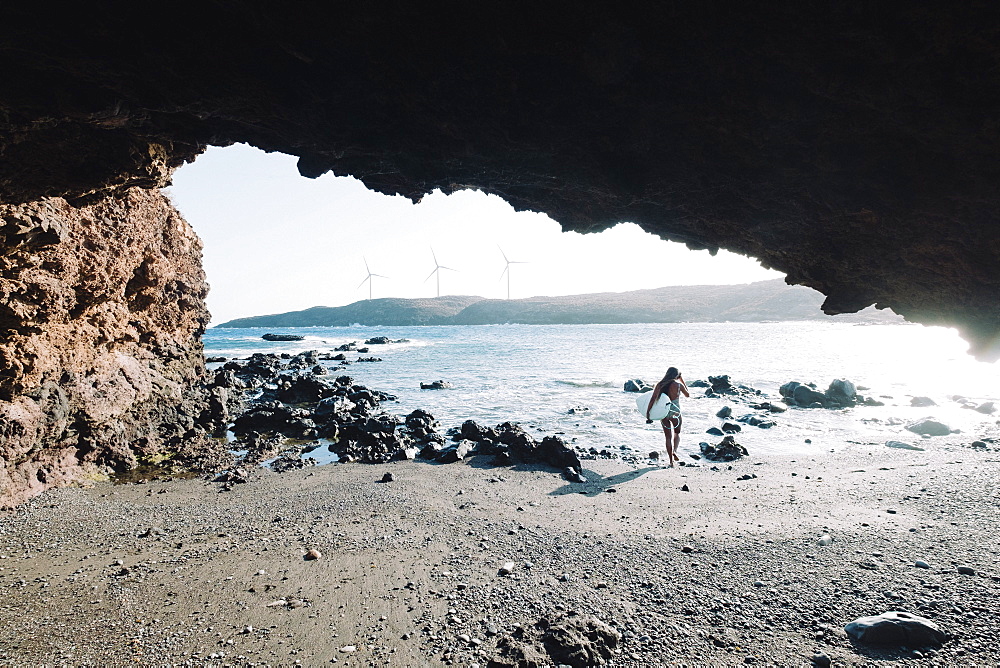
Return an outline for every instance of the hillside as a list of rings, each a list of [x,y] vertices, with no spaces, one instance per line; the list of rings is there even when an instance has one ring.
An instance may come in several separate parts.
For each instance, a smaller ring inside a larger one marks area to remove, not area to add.
[[[230,328],[247,327],[343,326],[357,323],[365,325],[468,325],[514,323],[535,324],[579,324],[694,321],[701,322],[824,319],[829,317],[820,312],[823,294],[803,286],[788,286],[780,279],[741,285],[677,286],[618,293],[602,293],[553,297],[537,297],[515,300],[491,300],[467,296],[420,299],[382,299],[361,301],[342,307],[315,307],[301,311],[236,319],[217,326]],[[889,311],[880,311],[870,308],[856,314],[835,317],[839,320],[874,322],[901,322],[902,318]]]

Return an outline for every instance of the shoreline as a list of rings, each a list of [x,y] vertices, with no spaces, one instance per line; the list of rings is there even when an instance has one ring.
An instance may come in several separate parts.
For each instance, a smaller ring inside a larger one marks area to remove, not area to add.
[[[497,643],[544,618],[597,617],[623,635],[611,665],[807,665],[818,650],[840,665],[951,665],[1000,663],[989,613],[998,606],[994,527],[1000,456],[997,452],[942,444],[922,452],[843,444],[832,453],[789,460],[757,455],[734,463],[672,469],[630,466],[615,460],[585,460],[586,484],[571,484],[538,467],[484,468],[473,458],[462,466],[399,462],[370,466],[333,464],[277,474],[262,470],[224,494],[220,484],[194,479],[51,490],[5,515],[0,543],[0,583],[5,589],[3,659],[9,663],[100,664],[135,662],[171,665],[382,665],[485,665],[499,655]],[[898,609],[927,617],[958,637],[932,653],[853,647],[842,627],[854,618]],[[312,562],[302,558],[313,547],[323,555]],[[499,576],[498,569],[513,560],[513,573]],[[976,576],[958,574],[959,564],[975,569]],[[827,547],[817,542],[827,532],[835,541]],[[916,559],[929,562],[931,569],[914,568]],[[377,482],[387,470],[395,480]]]

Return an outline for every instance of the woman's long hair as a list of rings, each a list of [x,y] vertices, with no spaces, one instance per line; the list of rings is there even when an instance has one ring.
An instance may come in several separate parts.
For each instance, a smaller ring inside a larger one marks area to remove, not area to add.
[[[675,367],[669,367],[665,375],[661,381],[661,383],[665,386],[676,379],[680,375],[680,371]]]

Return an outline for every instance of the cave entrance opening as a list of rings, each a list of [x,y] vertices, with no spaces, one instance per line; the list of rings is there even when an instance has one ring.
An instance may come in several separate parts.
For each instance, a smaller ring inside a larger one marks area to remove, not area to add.
[[[212,287],[208,299],[213,325],[239,317],[294,311],[315,306],[340,306],[371,297],[434,298],[440,283],[440,295],[464,295],[506,300],[509,281],[511,298],[629,291],[675,285],[740,284],[783,277],[751,259],[721,250],[715,256],[646,234],[636,224],[624,223],[598,234],[563,233],[557,223],[542,213],[516,211],[500,197],[471,190],[428,194],[417,204],[402,196],[387,196],[367,190],[359,180],[327,174],[314,180],[298,176],[294,157],[239,145],[212,149],[178,171],[167,193],[204,242],[204,266]]]

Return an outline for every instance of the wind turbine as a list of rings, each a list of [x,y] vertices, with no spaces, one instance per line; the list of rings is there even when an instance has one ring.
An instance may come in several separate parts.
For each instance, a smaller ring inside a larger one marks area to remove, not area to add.
[[[457,270],[447,267],[440,265],[437,260],[433,248],[431,248],[432,256],[434,260],[435,265],[435,269],[431,273],[425,280],[425,283],[432,277],[437,273],[437,280],[436,278],[437,288],[437,297],[440,297],[440,270],[445,269],[453,271],[457,271]]]
[[[505,273],[507,276],[507,300],[510,300],[510,273],[509,268],[511,264],[522,263],[528,263],[524,261],[513,261],[509,260],[503,250],[498,246],[499,250],[503,256],[506,263],[505,268],[500,277],[501,282],[503,280]]]
[[[359,284],[358,289],[359,289],[363,286],[365,282],[369,282],[369,300],[373,299],[372,298],[372,285],[373,281],[371,281],[372,277],[389,278],[382,275],[376,274],[371,272],[366,259],[363,255],[363,257],[367,273],[367,277]]]

